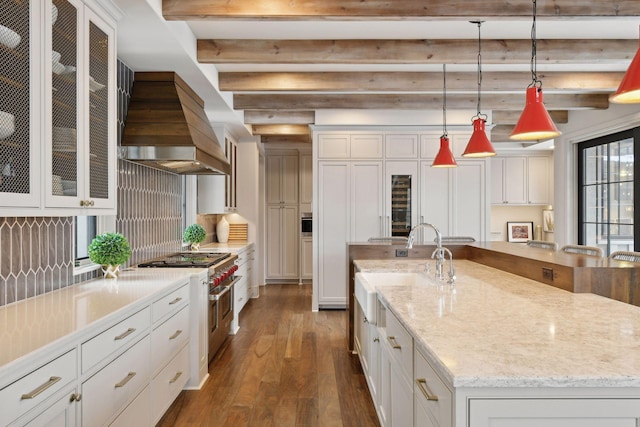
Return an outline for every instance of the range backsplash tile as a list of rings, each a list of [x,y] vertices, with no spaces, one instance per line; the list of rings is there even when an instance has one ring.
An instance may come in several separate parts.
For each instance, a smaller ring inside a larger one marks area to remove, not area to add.
[[[96,271],[73,276],[74,259],[73,248],[74,217],[0,217],[0,306],[52,291],[96,277]],[[182,246],[182,177],[126,161],[118,160],[118,207],[116,221],[116,230],[126,236],[132,246],[132,255],[127,265],[134,265],[144,260],[179,251]],[[118,60],[118,142],[122,137],[134,74],[124,63]]]

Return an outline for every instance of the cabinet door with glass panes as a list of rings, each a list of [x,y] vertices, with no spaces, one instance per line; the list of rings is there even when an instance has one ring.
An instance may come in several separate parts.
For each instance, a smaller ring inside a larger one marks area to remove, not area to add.
[[[45,141],[47,145],[45,191],[47,207],[71,207],[89,212],[104,209],[115,209],[115,182],[117,169],[115,151],[115,39],[113,27],[77,0],[52,0],[52,16],[50,36],[45,42],[48,48],[46,58],[47,84],[47,122]]]
[[[417,221],[418,197],[418,161],[387,161],[384,166],[385,170],[385,224],[384,226],[385,236],[396,237],[408,237],[412,227],[416,225]]]
[[[40,105],[37,97],[41,72],[41,65],[36,34],[40,29],[42,1],[0,1],[0,200],[6,201],[1,205],[16,207],[38,207],[40,202],[40,192],[39,185],[41,152],[39,148],[40,139],[38,118]]]

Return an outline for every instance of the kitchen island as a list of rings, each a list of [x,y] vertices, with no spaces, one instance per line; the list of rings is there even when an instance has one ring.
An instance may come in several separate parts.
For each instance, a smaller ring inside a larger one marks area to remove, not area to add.
[[[362,280],[376,291],[379,305],[375,317],[375,328],[362,335],[362,325],[356,325],[356,337],[367,335],[357,346],[366,346],[377,336],[381,354],[376,361],[390,366],[386,369],[391,391],[386,407],[378,410],[384,425],[387,418],[403,423],[402,414],[414,414],[416,425],[488,426],[492,425],[635,426],[640,422],[640,308],[588,293],[571,293],[520,276],[466,260],[454,260],[458,282],[452,287],[438,283],[423,271],[424,260],[356,260],[357,280]],[[385,394],[379,387],[374,387],[379,398]],[[372,355],[370,346],[361,353]],[[405,396],[396,403],[393,396]],[[371,362],[364,370],[372,370]]]

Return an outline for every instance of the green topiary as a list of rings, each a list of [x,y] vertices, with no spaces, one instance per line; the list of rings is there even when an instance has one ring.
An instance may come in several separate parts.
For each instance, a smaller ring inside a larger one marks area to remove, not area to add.
[[[183,236],[183,241],[190,243],[199,243],[203,242],[206,238],[206,231],[201,225],[197,224],[190,224],[185,230]]]
[[[107,232],[96,236],[90,244],[88,249],[89,253],[89,258],[94,262],[101,265],[117,265],[125,263],[129,258],[131,254],[131,249],[127,240],[122,234],[110,232]]]

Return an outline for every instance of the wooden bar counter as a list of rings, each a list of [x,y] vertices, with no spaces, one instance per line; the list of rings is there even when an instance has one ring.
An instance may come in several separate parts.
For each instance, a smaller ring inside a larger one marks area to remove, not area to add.
[[[567,253],[506,242],[477,242],[462,244],[444,244],[453,253],[454,267],[456,260],[464,259],[534,280],[566,291],[578,293],[592,293],[634,305],[640,306],[640,264],[585,255]],[[348,280],[349,311],[348,322],[348,348],[353,350],[353,313],[355,278],[354,260],[387,259],[401,260],[406,259],[423,259],[427,262],[435,248],[435,244],[425,245],[416,245],[407,251],[407,257],[396,257],[397,249],[404,250],[406,246],[386,243],[349,243],[348,248],[349,275]]]

